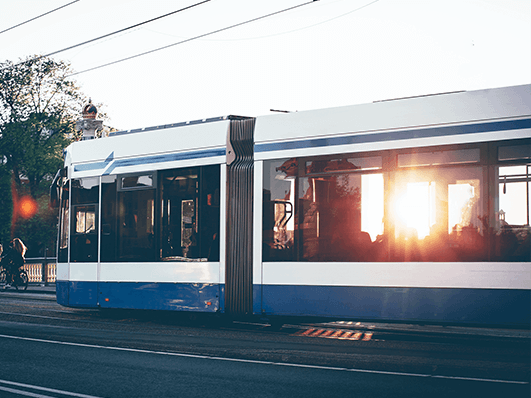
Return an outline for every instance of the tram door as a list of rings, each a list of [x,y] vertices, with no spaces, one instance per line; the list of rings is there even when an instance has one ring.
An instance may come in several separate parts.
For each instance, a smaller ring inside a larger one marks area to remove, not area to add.
[[[166,260],[185,258],[199,258],[198,247],[198,199],[199,183],[197,169],[180,169],[178,170],[171,170],[161,173],[162,181],[161,213],[162,219],[161,248],[161,259]]]

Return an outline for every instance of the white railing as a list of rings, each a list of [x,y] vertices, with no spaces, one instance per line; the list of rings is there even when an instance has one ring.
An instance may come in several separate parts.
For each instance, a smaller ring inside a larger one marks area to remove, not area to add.
[[[32,283],[42,283],[47,284],[56,282],[56,258],[52,257],[38,257],[36,258],[26,258],[24,268],[28,274],[29,282]]]

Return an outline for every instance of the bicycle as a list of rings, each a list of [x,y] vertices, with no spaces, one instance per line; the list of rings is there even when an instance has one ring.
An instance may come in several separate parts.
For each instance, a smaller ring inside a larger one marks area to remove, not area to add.
[[[13,283],[12,286],[14,286],[16,290],[23,290],[23,291],[27,290],[29,279],[27,272],[23,269],[20,269],[13,279]],[[4,290],[7,286],[7,278],[8,274],[6,269],[2,267],[0,270],[0,285],[4,285]]]

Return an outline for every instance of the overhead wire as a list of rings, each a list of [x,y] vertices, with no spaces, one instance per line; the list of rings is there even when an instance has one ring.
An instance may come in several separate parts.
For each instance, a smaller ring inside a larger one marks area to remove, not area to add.
[[[191,5],[171,12],[127,27],[80,43],[59,50],[27,60],[17,63],[9,67],[20,65],[28,62],[32,62],[69,50],[91,43],[126,31],[161,19],[206,3],[212,0],[205,0]]]
[[[177,42],[161,47],[131,56],[114,61],[94,67],[70,74],[65,77],[70,77],[116,64],[123,62],[156,52],[172,47],[199,39],[218,33],[244,25],[292,10],[310,4],[319,0],[312,0],[307,2],[268,14],[242,22],[219,29]]]
[[[81,0],[74,0],[74,1],[47,12],[23,22],[13,26],[7,29],[0,31],[0,34],[4,33],[8,31],[33,21],[47,15],[66,7],[80,1]]]
[[[303,30],[315,27],[346,16],[355,12],[359,11],[376,3],[381,0],[374,0],[369,3],[365,4],[361,6],[344,13],[316,23],[309,25],[303,26],[299,28],[280,32],[267,35],[250,37],[246,38],[230,39],[221,39],[216,41],[236,41],[255,40],[273,37],[289,34]],[[167,36],[180,37],[178,36],[162,33],[151,29],[145,29],[146,30],[158,34]]]
[[[300,28],[289,31],[284,32],[274,35],[258,37],[256,38],[263,38],[276,36],[282,34],[287,34],[310,28],[327,23],[334,20],[338,19],[353,13],[370,6],[376,3],[380,0],[374,0],[371,2],[354,9],[342,14],[319,22],[314,24],[305,26]]]

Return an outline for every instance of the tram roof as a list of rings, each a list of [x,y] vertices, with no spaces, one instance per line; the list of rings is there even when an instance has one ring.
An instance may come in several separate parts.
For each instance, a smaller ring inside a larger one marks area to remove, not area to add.
[[[372,132],[427,126],[431,126],[527,116],[531,116],[531,84],[471,91],[462,91],[378,101],[370,103],[288,113],[267,115],[257,118],[255,130],[255,143],[278,141],[286,141],[334,134]]]
[[[500,121],[515,119],[529,120],[531,113],[531,84],[482,90],[457,92],[381,101],[371,103],[297,112],[266,115],[257,117],[254,134],[256,160],[298,156],[308,156],[345,152],[374,151],[388,148],[441,145],[460,142],[468,142],[468,138],[460,138],[451,130],[452,126],[474,124],[495,124]],[[76,142],[71,145],[66,152],[65,164],[75,176],[80,177],[139,171],[146,167],[162,168],[166,167],[186,167],[198,164],[224,163],[226,142],[230,121],[248,118],[240,116],[225,116],[116,132],[108,138]],[[424,135],[424,139],[416,134],[418,130],[440,129],[449,126],[449,133],[444,137],[439,137],[439,132]],[[531,137],[531,129],[518,126],[517,137]],[[505,133],[501,127],[498,136],[509,140],[515,133]],[[477,134],[475,141],[494,139],[486,134]]]
[[[190,121],[160,125],[154,126],[135,129],[126,130],[122,130],[110,133],[109,136],[116,136],[134,133],[138,133],[165,129],[195,125],[216,122],[224,120],[239,120],[247,118],[245,117],[233,115],[227,115],[229,116],[224,116],[208,118]]]

